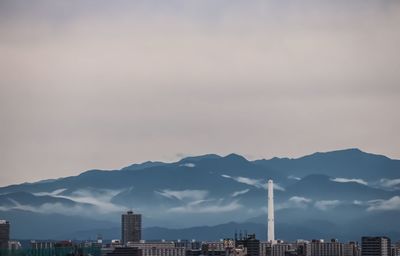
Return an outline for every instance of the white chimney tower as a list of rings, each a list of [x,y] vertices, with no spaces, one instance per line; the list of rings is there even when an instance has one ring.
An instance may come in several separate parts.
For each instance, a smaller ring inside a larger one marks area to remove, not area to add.
[[[274,208],[273,185],[273,181],[274,180],[270,179],[268,181],[268,238],[267,238],[269,243],[270,241],[273,245],[275,243],[275,239],[274,222]]]

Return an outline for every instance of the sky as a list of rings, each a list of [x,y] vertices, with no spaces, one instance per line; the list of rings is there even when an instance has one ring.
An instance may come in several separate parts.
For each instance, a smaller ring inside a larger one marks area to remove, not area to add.
[[[171,1],[151,0],[142,1],[70,0],[1,0],[0,6],[0,186],[74,175],[88,169],[118,169],[129,164],[151,160],[174,161],[184,156],[214,153],[224,155],[235,151],[249,159],[279,157],[298,157],[315,152],[357,147],[365,151],[378,153],[400,160],[400,47],[400,5],[398,1],[346,0],[311,0],[307,1],[285,0],[246,1],[234,0]]]

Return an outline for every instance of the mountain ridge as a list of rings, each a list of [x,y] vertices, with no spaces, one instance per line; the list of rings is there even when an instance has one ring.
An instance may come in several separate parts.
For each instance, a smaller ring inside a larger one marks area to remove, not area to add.
[[[246,219],[250,220],[266,214],[266,194],[265,185],[268,178],[274,179],[275,191],[276,219],[285,225],[296,224],[299,228],[308,229],[296,221],[296,217],[302,216],[304,222],[316,222],[314,233],[321,234],[329,221],[336,227],[342,227],[342,223],[355,223],[356,218],[362,216],[358,223],[376,231],[380,230],[378,226],[371,227],[369,217],[400,212],[400,161],[364,152],[358,149],[346,149],[322,153],[316,153],[295,159],[283,158],[273,158],[269,160],[248,160],[244,157],[233,153],[223,156],[213,154],[185,157],[178,161],[170,163],[151,161],[131,165],[115,170],[94,169],[83,172],[78,175],[40,182],[11,185],[0,188],[0,218],[9,218],[15,227],[13,236],[26,237],[34,226],[21,219],[31,215],[32,222],[42,221],[47,217],[54,220],[60,220],[64,215],[71,223],[83,221],[82,217],[96,221],[106,221],[119,222],[121,212],[131,209],[144,215],[144,227],[155,226],[168,229],[175,228],[184,229],[196,226],[217,226],[224,223],[235,222],[240,223]],[[383,218],[376,221],[383,227],[390,227],[388,218]],[[292,229],[286,228],[281,237],[292,237],[287,232]],[[46,234],[51,234],[50,224],[45,224]],[[65,229],[65,233],[73,233],[79,230]],[[95,222],[87,221],[88,231]],[[361,228],[356,228],[353,234],[361,234]],[[166,235],[172,232],[164,230]],[[75,228],[80,225],[70,225]],[[45,235],[39,231],[38,235]]]

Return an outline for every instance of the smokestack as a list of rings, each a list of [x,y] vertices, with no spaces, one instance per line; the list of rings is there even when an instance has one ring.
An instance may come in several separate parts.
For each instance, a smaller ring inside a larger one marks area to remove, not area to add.
[[[268,238],[267,238],[269,243],[270,241],[273,245],[275,243],[275,239],[274,222],[274,208],[273,189],[273,181],[274,180],[270,179],[268,181]]]

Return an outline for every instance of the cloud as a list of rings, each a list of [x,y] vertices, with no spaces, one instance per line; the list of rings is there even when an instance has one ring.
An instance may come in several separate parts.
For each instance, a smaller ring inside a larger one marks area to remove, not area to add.
[[[352,179],[344,178],[335,178],[331,179],[332,181],[342,183],[346,183],[351,182],[360,184],[365,185],[367,186],[368,184],[369,183],[362,179],[358,179],[350,178]]]
[[[367,209],[367,211],[381,211],[396,210],[400,210],[400,196],[395,196],[387,200],[385,200],[381,199],[368,201],[369,205],[370,205]]]
[[[337,207],[337,206],[342,203],[338,200],[323,200],[315,202],[314,206],[319,209],[324,211],[330,209]]]
[[[222,177],[234,180],[240,183],[241,183],[256,187],[257,188],[266,188],[266,184],[263,180],[259,179],[255,179],[244,177],[234,177],[227,175],[223,174]]]
[[[285,188],[284,188],[280,185],[278,183],[274,183],[274,190],[285,191]]]
[[[379,183],[379,187],[380,186],[384,188],[391,189],[397,190],[395,189],[400,189],[399,187],[400,183],[400,179],[388,179],[382,178],[384,179],[380,179]]]
[[[222,177],[234,180],[238,182],[258,188],[263,189],[267,189],[267,184],[264,180],[260,179],[256,179],[245,177],[237,176],[239,177],[234,177],[227,175],[223,174]],[[274,189],[276,190],[285,191],[285,189],[283,187],[276,183],[274,183]]]
[[[296,176],[291,175],[287,177],[289,178],[287,179],[297,180],[301,180],[301,178]]]
[[[37,196],[42,196],[46,195],[58,198],[68,199],[76,203],[89,204],[93,206],[98,213],[106,214],[104,213],[120,212],[121,210],[125,210],[125,207],[111,203],[111,199],[123,190],[98,189],[82,189],[74,191],[68,195],[60,195],[67,189],[58,189],[51,192],[38,192],[33,194]],[[56,209],[60,209],[59,205]]]
[[[32,193],[33,195],[38,196],[56,196],[60,194],[66,190],[68,189],[65,188],[61,188],[63,189],[58,189],[51,192],[42,192]]]
[[[233,195],[230,196],[234,197],[245,194],[251,190],[249,189],[243,189],[245,190],[237,191],[231,194]]]
[[[219,200],[201,200],[193,202],[191,202],[183,206],[175,207],[169,209],[168,212],[177,213],[220,213],[234,211],[239,209],[243,206],[237,202],[239,201],[233,201],[229,203],[224,204],[221,199]]]
[[[202,200],[207,196],[209,192],[205,190],[176,190],[164,189],[166,190],[158,191],[154,191],[158,194],[165,197],[172,199],[177,199],[182,201],[187,200],[196,200],[194,201]]]
[[[93,217],[93,212],[100,213],[100,214],[109,213],[109,211],[105,211],[105,209],[94,205],[89,206],[81,204],[76,204],[72,206],[68,205],[68,206],[58,202],[56,203],[45,203],[39,206],[34,206],[26,204],[21,204],[15,200],[8,198],[14,205],[4,206],[0,206],[0,211],[5,211],[20,210],[43,214],[59,214],[71,216],[82,216]],[[127,210],[123,207],[118,208],[118,212]]]
[[[308,206],[312,201],[312,199],[307,198],[299,196],[294,196],[290,198],[285,202],[278,204],[276,204],[275,208],[276,210],[280,210],[290,208],[304,208]]]
[[[312,200],[308,198],[296,196],[292,197],[288,200],[291,202],[293,202],[293,203],[302,205],[305,204],[312,202]]]
[[[180,166],[186,167],[193,168],[196,166],[194,163],[182,163],[184,164],[180,164]]]

